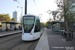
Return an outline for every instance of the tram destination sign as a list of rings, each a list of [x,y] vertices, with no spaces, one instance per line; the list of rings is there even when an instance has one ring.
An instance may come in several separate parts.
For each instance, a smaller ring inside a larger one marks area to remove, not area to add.
[[[34,17],[24,17],[24,19],[34,19]]]

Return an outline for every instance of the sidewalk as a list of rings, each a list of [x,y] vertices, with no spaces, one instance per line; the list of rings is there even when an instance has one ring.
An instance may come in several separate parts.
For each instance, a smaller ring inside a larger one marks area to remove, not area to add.
[[[19,33],[23,31],[21,30],[15,30],[17,31],[12,31],[0,32],[0,37],[6,36],[9,35]]]
[[[65,39],[64,36],[60,35],[60,33],[58,34],[54,32],[52,32],[52,31],[47,29],[47,31],[46,29],[48,37],[49,49],[52,50],[74,50],[75,46],[75,38],[73,39],[71,40],[73,41],[66,41],[66,37]],[[74,35],[74,37],[75,37],[75,36]]]
[[[35,50],[49,50],[48,40],[46,30],[45,29],[47,28],[44,28],[44,31],[37,44],[35,48]]]
[[[73,41],[66,41],[64,37],[65,36],[63,36],[59,33],[54,32],[49,29],[45,28],[44,32],[37,45],[35,49],[36,50],[75,50],[75,32],[74,35],[74,39],[71,40]]]

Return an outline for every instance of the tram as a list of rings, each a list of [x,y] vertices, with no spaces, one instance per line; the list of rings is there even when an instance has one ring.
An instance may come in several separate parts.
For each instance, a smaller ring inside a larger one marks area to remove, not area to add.
[[[28,41],[35,40],[39,38],[41,37],[39,36],[43,33],[40,32],[41,27],[40,26],[40,20],[38,16],[32,15],[24,15],[22,18],[22,40],[24,41]]]

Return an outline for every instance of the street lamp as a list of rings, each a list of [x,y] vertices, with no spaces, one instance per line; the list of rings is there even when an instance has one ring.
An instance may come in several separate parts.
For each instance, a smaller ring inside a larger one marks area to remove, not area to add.
[[[20,7],[21,9],[21,18],[23,14],[23,8],[24,7],[17,6],[18,9]]]
[[[42,14],[39,14],[39,17],[41,21]]]
[[[27,14],[27,0],[25,0],[25,14]],[[17,2],[22,6],[21,4],[20,4],[21,3],[16,0],[12,0]]]
[[[13,0],[16,1],[18,0]]]
[[[18,0],[12,0],[16,2],[17,2],[23,7]]]
[[[22,6],[20,8],[22,9],[21,14],[22,12],[21,16],[22,18],[23,11],[23,7],[18,0],[12,0],[16,2],[17,2]],[[19,7],[18,5],[17,8]]]

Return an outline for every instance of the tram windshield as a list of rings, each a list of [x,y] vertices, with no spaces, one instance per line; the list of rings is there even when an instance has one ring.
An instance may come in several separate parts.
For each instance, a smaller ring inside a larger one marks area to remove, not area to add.
[[[24,18],[24,23],[23,21],[24,24],[23,25],[25,34],[26,33],[30,33],[34,25],[34,17],[24,17],[23,20]]]

